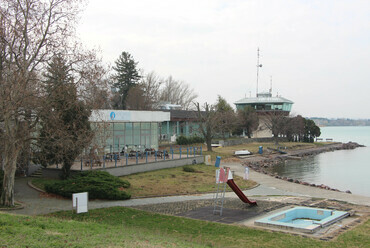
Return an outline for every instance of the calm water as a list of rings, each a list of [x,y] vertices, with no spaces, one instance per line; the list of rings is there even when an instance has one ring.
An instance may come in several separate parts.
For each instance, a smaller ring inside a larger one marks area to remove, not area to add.
[[[316,156],[304,158],[300,161],[286,161],[286,163],[275,167],[274,171],[281,175],[311,183],[328,185],[329,187],[336,188],[340,190],[349,190],[354,194],[370,196],[370,126],[365,127],[325,127],[321,128],[321,139],[331,138],[335,141],[345,142],[352,141],[366,146],[367,147],[350,150],[343,150],[339,151],[322,153]]]

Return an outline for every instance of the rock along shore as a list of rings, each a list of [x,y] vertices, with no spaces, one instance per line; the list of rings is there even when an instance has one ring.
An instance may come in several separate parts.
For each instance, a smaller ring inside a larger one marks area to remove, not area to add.
[[[328,190],[336,191],[340,192],[340,190],[332,188],[328,186],[323,184],[319,185],[313,184],[295,179],[280,176],[276,173],[271,173],[269,169],[285,160],[294,159],[298,160],[304,157],[313,156],[325,152],[333,151],[338,150],[344,150],[353,149],[364,146],[354,142],[349,142],[347,143],[336,143],[313,148],[299,150],[289,151],[288,149],[286,154],[272,153],[268,155],[258,156],[247,158],[241,162],[242,164],[258,172],[266,174],[276,178],[295,183],[309,186],[316,187]],[[347,190],[346,193],[351,193],[351,191]]]

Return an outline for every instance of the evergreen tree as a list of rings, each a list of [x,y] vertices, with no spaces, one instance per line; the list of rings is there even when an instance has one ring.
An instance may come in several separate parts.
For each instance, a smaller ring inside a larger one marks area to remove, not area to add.
[[[304,133],[305,131],[304,138],[304,142],[309,142],[313,143],[315,138],[320,136],[321,135],[321,131],[319,127],[317,126],[313,120],[309,119],[304,119]]]
[[[76,87],[73,81],[73,77],[69,72],[69,68],[64,60],[61,56],[56,56],[48,66],[45,76],[45,89],[46,95],[44,100],[47,107],[40,115],[41,121],[40,137],[37,144],[39,148],[36,154],[36,160],[44,166],[52,164],[62,164],[63,176],[66,179],[70,173],[70,169],[76,158],[90,142],[92,137],[92,133],[88,119],[91,112],[84,102],[78,99]]]
[[[118,89],[119,101],[114,103],[114,109],[126,109],[126,102],[129,90],[138,83],[141,77],[136,67],[138,62],[135,62],[133,58],[130,53],[126,52],[122,52],[120,56],[115,62],[115,67],[112,68],[116,71],[115,80],[112,86],[117,89]]]
[[[217,123],[216,128],[216,132],[224,138],[224,139],[228,137],[234,131],[237,126],[236,124],[237,122],[237,118],[235,113],[233,109],[229,103],[223,98],[219,95],[217,101],[214,106],[215,106],[215,113],[217,117],[216,119]]]

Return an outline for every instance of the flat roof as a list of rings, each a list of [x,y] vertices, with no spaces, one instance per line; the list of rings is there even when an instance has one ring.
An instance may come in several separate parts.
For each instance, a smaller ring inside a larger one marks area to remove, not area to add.
[[[247,98],[244,98],[235,102],[234,104],[236,105],[241,104],[251,104],[256,103],[254,104],[279,103],[286,103],[293,104],[294,102],[282,97],[251,97]]]

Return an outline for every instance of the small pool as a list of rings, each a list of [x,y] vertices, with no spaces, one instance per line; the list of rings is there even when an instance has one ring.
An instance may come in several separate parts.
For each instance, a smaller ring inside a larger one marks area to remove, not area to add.
[[[264,226],[277,227],[282,229],[293,230],[308,233],[312,233],[316,231],[320,228],[322,228],[332,224],[337,221],[348,216],[349,214],[348,212],[315,208],[303,207],[294,207],[294,208],[283,211],[266,217],[255,221],[256,225]]]

